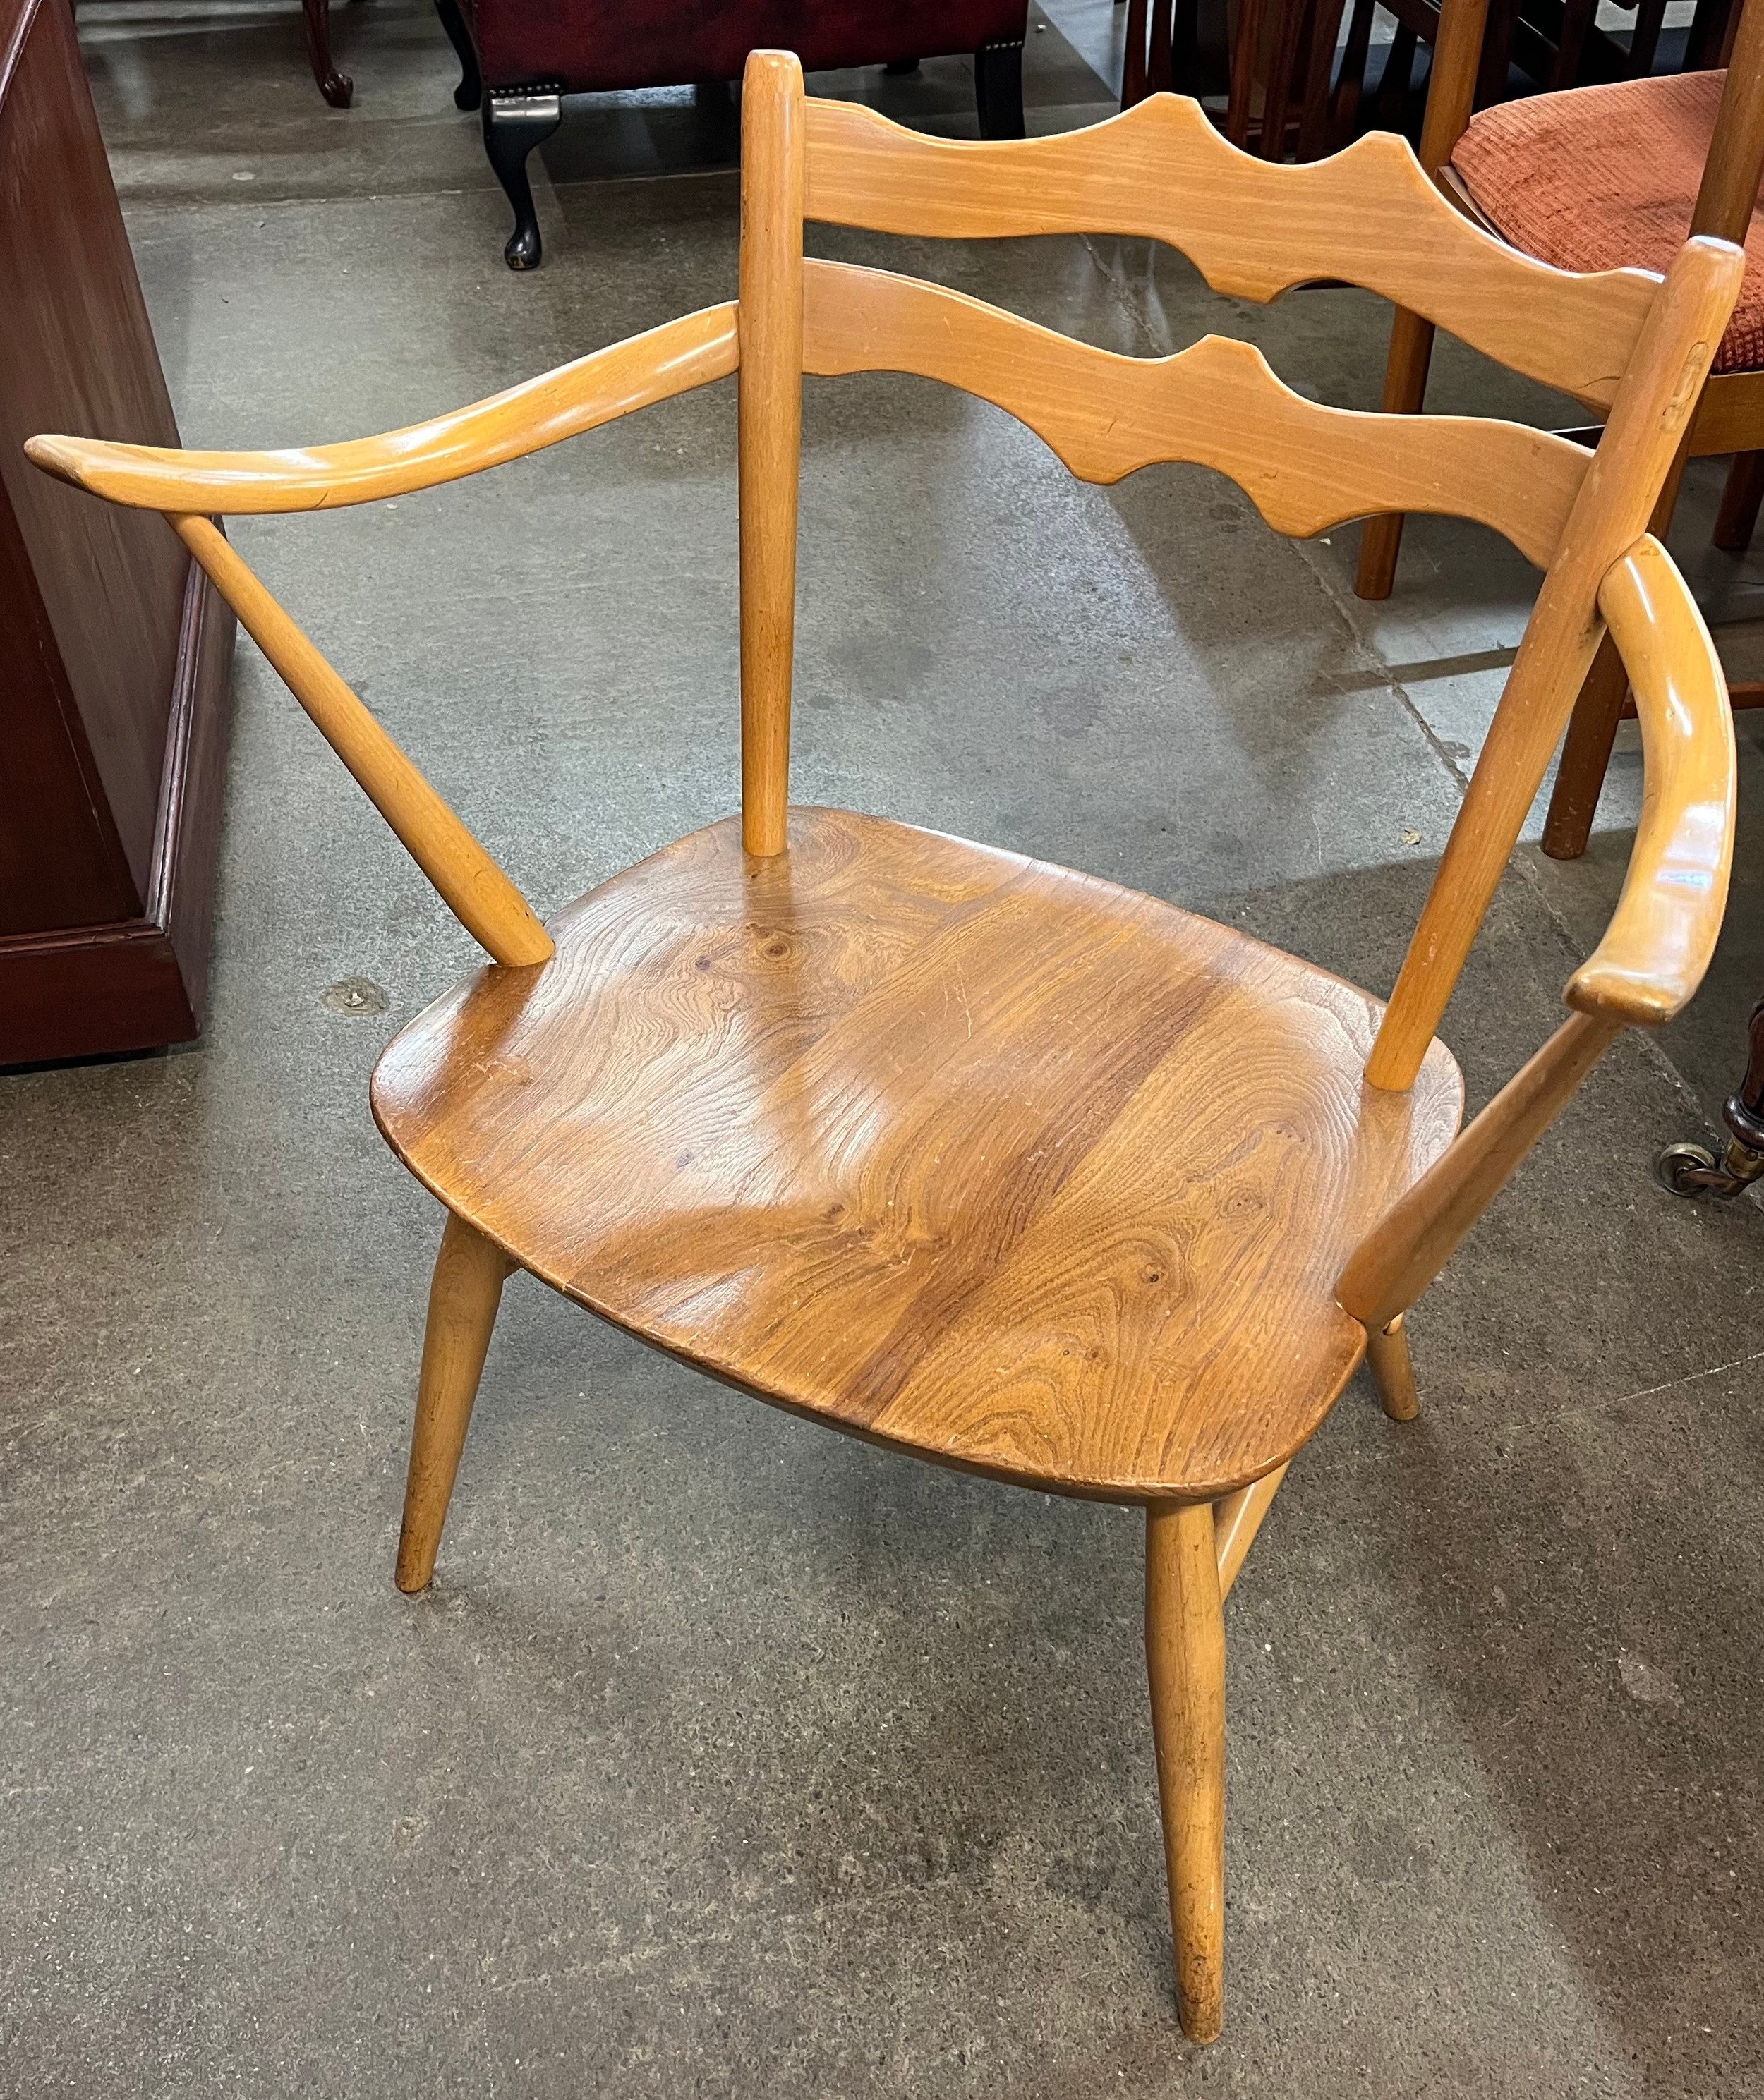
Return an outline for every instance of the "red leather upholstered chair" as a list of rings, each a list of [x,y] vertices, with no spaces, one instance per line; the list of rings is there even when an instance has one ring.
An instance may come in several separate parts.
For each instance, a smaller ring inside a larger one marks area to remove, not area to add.
[[[436,0],[438,14],[462,63],[462,77],[453,98],[460,108],[481,108],[488,157],[514,209],[516,223],[504,254],[511,269],[532,269],[542,260],[542,245],[526,168],[527,156],[557,127],[567,94],[679,86],[740,77],[751,49],[788,48],[798,53],[806,72],[884,64],[904,72],[923,56],[969,51],[974,54],[980,133],[986,139],[1024,136],[1020,69],[1028,0]]]

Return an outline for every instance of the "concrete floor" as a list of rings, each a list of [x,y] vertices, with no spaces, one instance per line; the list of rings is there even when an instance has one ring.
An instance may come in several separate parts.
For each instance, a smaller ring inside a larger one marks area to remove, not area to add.
[[[1231,1604],[1228,2029],[1200,2054],[1177,2030],[1140,1642],[1140,1529],[1132,1515],[933,1472],[769,1412],[648,1353],[523,1279],[509,1289],[432,1593],[405,1600],[389,1579],[435,1210],[374,1136],[365,1091],[378,1048],[472,953],[250,646],[242,643],[209,1032],[178,1055],[0,1077],[4,1378],[0,1385],[0,2089],[8,2095],[729,2094],[1729,2096],[1764,2093],[1758,1628],[1764,1614],[1763,1217],[1669,1198],[1649,1178],[1656,1147],[1708,1126],[1740,1070],[1743,1013],[1763,979],[1764,753],[1743,728],[1744,832],[1730,934],[1708,990],[1661,1039],[1620,1044],[1414,1317],[1423,1418],[1393,1428],[1358,1380],[1295,1471]],[[1085,488],[1002,415],[920,382],[809,383],[796,791],[1030,849],[1211,910],[1380,988],[1388,986],[1524,618],[1532,574],[1474,527],[1419,526],[1387,606],[1351,598],[1352,531],[1293,547],[1198,470]],[[365,433],[459,402],[733,289],[736,190],[717,139],[714,104],[668,96],[577,112],[547,156],[545,269],[521,280],[440,32],[414,0],[338,10],[357,108],[326,112],[306,76],[294,11],[89,0],[80,17],[148,298],[188,443],[273,444]],[[237,543],[546,909],[733,803],[736,764],[734,397],[726,385],[468,485],[329,518],[239,522]],[[822,233],[826,253],[885,254],[1121,350],[1161,352],[1217,325],[1255,337],[1293,383],[1352,406],[1375,400],[1386,324],[1369,298],[1321,291],[1266,311],[1214,300],[1178,258],[1112,240],[941,248]],[[1583,864],[1518,854],[1447,1025],[1479,1101],[1543,1038],[1618,889],[1639,763],[1625,748]],[[1028,46],[1037,129],[1102,115],[1110,13],[1082,0]],[[1699,470],[1678,537],[1739,660],[1757,641],[1761,565],[1706,552],[1715,477]],[[1446,346],[1438,399],[1558,421],[1561,406]],[[965,65],[946,60],[885,91],[915,121],[970,126]],[[355,976],[384,988],[385,1013],[338,1012],[326,991]]]

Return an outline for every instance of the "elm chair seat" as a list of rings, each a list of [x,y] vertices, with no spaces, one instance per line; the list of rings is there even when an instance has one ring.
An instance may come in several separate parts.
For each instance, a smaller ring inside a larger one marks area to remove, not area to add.
[[[525,1270],[671,1352],[779,1402],[934,1458],[1109,1499],[1177,1493],[1215,1498],[1285,1463],[1315,1428],[1365,1352],[1364,1330],[1337,1302],[1336,1280],[1359,1238],[1451,1142],[1463,1105],[1457,1065],[1436,1040],[1407,1093],[1363,1085],[1382,1002],[1250,937],[1090,876],[867,816],[794,808],[787,856],[744,857],[738,819],[696,833],[610,880],[552,922],[558,953],[537,979],[489,967],[430,1007],[388,1046],[373,1082],[376,1120],[412,1171]]]
[[[1635,266],[1664,274],[1687,236],[1726,75],[1713,71],[1624,82],[1526,98],[1488,108],[1475,115],[1452,152],[1451,165],[1479,212],[1514,246],[1561,269],[1589,272]],[[1764,227],[1754,213],[1746,241],[1747,269],[1737,305],[1712,369],[1722,374],[1764,368]]]

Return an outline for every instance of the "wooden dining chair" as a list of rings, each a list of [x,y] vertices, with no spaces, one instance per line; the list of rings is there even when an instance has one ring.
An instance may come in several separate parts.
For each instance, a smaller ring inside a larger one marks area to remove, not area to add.
[[[1121,106],[1126,109],[1151,93],[1169,90],[1198,96],[1227,87],[1221,123],[1227,139],[1264,158],[1311,160],[1341,148],[1368,127],[1409,133],[1417,51],[1438,46],[1442,10],[1436,0],[1240,0],[1226,53],[1209,50],[1203,36],[1199,0],[1127,0]],[[1478,107],[1508,99],[1517,73],[1522,94],[1649,75],[1658,55],[1667,0],[1617,0],[1634,17],[1624,42],[1597,24],[1595,0],[1491,0],[1474,75]],[[1699,0],[1684,48],[1684,70],[1712,64],[1731,0]],[[1394,20],[1375,83],[1368,83],[1375,17],[1381,9]],[[1429,60],[1428,88],[1435,86],[1437,58]]]
[[[1651,528],[1663,537],[1669,525],[1688,458],[1735,453],[1714,534],[1717,546],[1740,552],[1749,544],[1764,493],[1764,223],[1753,219],[1764,163],[1764,0],[1749,0],[1729,18],[1725,70],[1647,78],[1536,97],[1470,114],[1489,0],[1444,0],[1442,33],[1421,143],[1421,162],[1465,214],[1523,252],[1560,267],[1593,271],[1630,265],[1662,268],[1689,233],[1714,236],[1746,247],[1750,267],[1695,412],[1661,491]],[[1635,712],[1619,651],[1611,644],[1600,651],[1576,707],[1552,792],[1542,845],[1554,858],[1574,858],[1585,850],[1620,719]],[[1399,309],[1394,316],[1382,405],[1387,412],[1417,412],[1424,404],[1434,329],[1425,315]],[[1363,599],[1385,598],[1392,589],[1404,519],[1387,514],[1367,522],[1354,587]],[[1601,417],[1613,399],[1614,373],[1576,395]],[[1730,685],[1733,706],[1764,705],[1764,682]]]
[[[1732,730],[1705,628],[1647,523],[1740,277],[1738,250],[1693,240],[1666,275],[1567,276],[1514,254],[1446,205],[1400,141],[1380,136],[1310,167],[1273,166],[1236,152],[1192,103],[1162,96],[1090,130],[1014,143],[939,142],[851,104],[807,99],[794,56],[758,52],[745,73],[739,296],[428,424],[382,437],[280,454],[179,452],[46,435],[29,447],[37,465],[110,501],[161,510],[455,914],[493,957],[393,1039],[371,1088],[382,1134],[447,1212],[430,1300],[396,1580],[408,1592],[428,1584],[504,1278],[515,1268],[734,1388],[898,1451],[1032,1488],[1144,1508],[1147,1665],[1183,2025],[1205,2041],[1222,2023],[1224,1640],[1221,1604],[1288,1467],[1368,1352],[1391,1415],[1417,1411],[1403,1317],[1612,1038],[1677,1012],[1699,982],[1724,907],[1734,797]],[[1107,484],[1154,461],[1198,461],[1237,480],[1277,531],[1309,536],[1368,511],[1415,508],[1470,517],[1505,534],[1546,573],[1505,696],[1389,1004],[1307,962],[1154,898],[1009,851],[788,799],[802,380],[881,369],[939,378],[1018,416],[1085,479]],[[246,566],[210,514],[307,510],[389,497],[480,471],[732,373],[739,382],[741,813],[657,851],[542,923]],[[960,240],[1097,229],[1175,243],[1222,293],[1262,301],[1317,276],[1366,284],[1537,377],[1580,390],[1619,374],[1599,450],[1501,421],[1352,414],[1288,391],[1248,343],[1210,336],[1177,355],[1142,361],[1081,344],[936,284],[804,256],[804,220]],[[1567,986],[1567,1018],[1463,1132],[1459,1070],[1435,1030],[1585,669],[1608,625],[1636,682],[1651,786],[1625,889],[1605,939]]]

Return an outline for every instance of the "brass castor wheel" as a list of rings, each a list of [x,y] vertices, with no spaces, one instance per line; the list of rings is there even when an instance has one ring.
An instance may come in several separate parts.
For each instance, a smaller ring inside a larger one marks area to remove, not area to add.
[[[1705,1144],[1684,1140],[1665,1147],[1655,1161],[1655,1176],[1669,1192],[1682,1198],[1711,1197],[1725,1201],[1734,1199],[1764,1176],[1764,1154],[1734,1140],[1720,1155]]]
[[[1684,1140],[1665,1147],[1657,1156],[1653,1165],[1656,1178],[1668,1192],[1682,1198],[1691,1198],[1705,1192],[1709,1179],[1719,1174],[1717,1157],[1706,1145]]]

